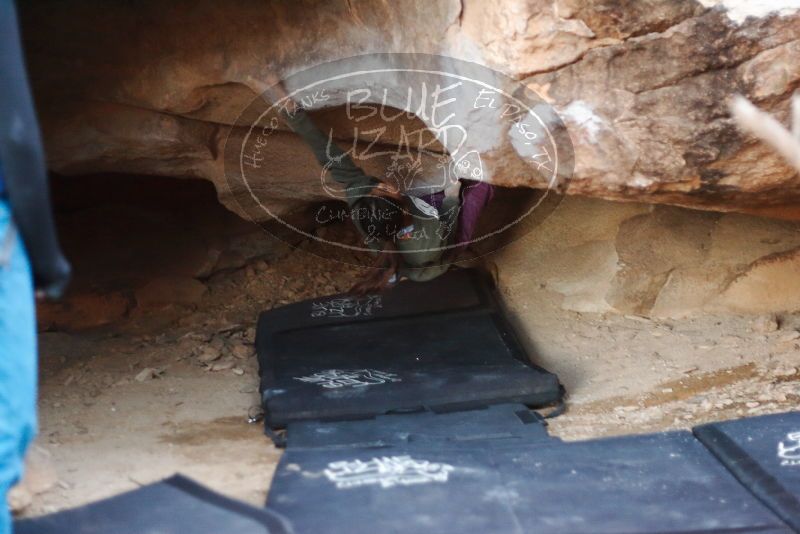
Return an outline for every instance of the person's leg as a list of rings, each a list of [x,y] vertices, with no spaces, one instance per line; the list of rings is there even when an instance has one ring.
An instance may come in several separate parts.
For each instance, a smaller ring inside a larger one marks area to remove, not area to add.
[[[466,247],[474,237],[474,234],[477,227],[479,217],[484,208],[489,204],[494,195],[494,186],[486,182],[467,180],[463,180],[464,186],[461,193],[461,210],[459,213],[456,239],[455,243],[460,243],[462,247]]]
[[[25,453],[36,431],[36,397],[37,365],[36,349],[35,308],[30,266],[22,241],[17,237],[7,244],[5,239],[11,223],[8,205],[0,199],[0,497],[4,502],[0,503],[0,534],[5,534],[11,530],[10,519],[5,500],[7,492],[21,476]]]

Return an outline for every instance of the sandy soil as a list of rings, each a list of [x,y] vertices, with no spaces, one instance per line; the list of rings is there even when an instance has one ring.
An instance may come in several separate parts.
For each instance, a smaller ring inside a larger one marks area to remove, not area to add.
[[[208,292],[200,305],[134,311],[122,324],[77,333],[49,332],[41,336],[40,445],[49,451],[58,481],[34,498],[24,514],[34,515],[82,504],[181,472],[225,494],[261,505],[280,454],[263,435],[260,424],[247,424],[247,416],[258,407],[256,362],[251,348],[257,312],[284,303],[345,290],[353,282],[357,269],[295,250],[277,259],[252,261],[243,267],[218,273],[206,281]],[[551,432],[567,439],[688,427],[705,421],[795,409],[800,399],[800,320],[796,317],[708,317],[658,323],[638,317],[565,313],[546,299],[517,302],[511,294],[505,296],[525,332],[537,362],[559,374],[570,392],[568,413],[551,421]]]

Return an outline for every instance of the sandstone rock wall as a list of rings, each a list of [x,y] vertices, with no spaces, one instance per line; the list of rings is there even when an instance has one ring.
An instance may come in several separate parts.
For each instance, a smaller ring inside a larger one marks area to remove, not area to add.
[[[607,312],[656,317],[679,317],[701,313],[791,313],[800,310],[800,231],[798,223],[730,213],[712,213],[676,207],[610,203],[594,199],[567,198],[537,229],[501,251],[490,260],[498,263],[501,284],[519,305],[550,299],[569,311],[603,313]]]
[[[272,72],[284,77],[326,61],[373,52],[416,52],[449,56],[486,65],[526,85],[555,107],[567,126],[575,150],[575,170],[567,194],[633,202],[622,204],[575,198],[566,200],[542,225],[492,259],[499,264],[503,284],[521,298],[540,291],[568,310],[666,316],[705,312],[776,312],[800,310],[800,238],[796,224],[741,215],[748,212],[786,219],[800,219],[800,177],[763,144],[738,132],[729,115],[725,100],[739,92],[785,122],[791,93],[800,86],[800,0],[757,2],[730,0],[462,0],[374,2],[369,0],[248,2],[176,1],[106,2],[83,0],[67,3],[53,0],[21,4],[25,43],[52,170],[64,175],[103,173],[103,180],[114,180],[114,173],[200,178],[212,181],[223,204],[241,214],[237,198],[243,191],[230,189],[224,178],[223,145],[237,117],[256,96],[246,79]],[[282,130],[263,154],[271,163],[255,187],[276,214],[291,212],[323,198],[319,189],[319,167],[293,133]],[[514,144],[503,138],[480,148],[489,180],[501,186],[542,187],[520,174]],[[315,115],[321,124],[345,131],[343,111],[332,107]],[[378,174],[385,162],[375,160],[366,169]],[[407,119],[401,125],[422,126],[420,119]],[[703,211],[688,210],[663,204],[693,207]]]
[[[237,191],[229,191],[223,178],[222,147],[234,118],[255,96],[243,82],[268,70],[283,75],[344,56],[377,52],[418,52],[446,55],[488,65],[525,83],[554,105],[566,122],[576,150],[576,169],[568,193],[606,198],[795,217],[800,185],[797,175],[760,143],[739,134],[728,116],[726,97],[739,91],[780,117],[785,117],[790,93],[800,85],[800,17],[797,0],[782,0],[771,7],[734,0],[501,0],[496,2],[465,0],[374,2],[366,0],[249,2],[238,0],[222,3],[203,1],[105,3],[89,0],[66,3],[52,0],[21,5],[26,45],[52,169],[60,173],[120,172],[203,178],[213,181],[224,203],[235,210]],[[316,198],[312,186],[316,177],[306,151],[289,132],[266,154],[274,164],[260,186],[277,211],[290,211]],[[502,185],[531,186],[515,170],[511,144],[484,151],[489,180]]]

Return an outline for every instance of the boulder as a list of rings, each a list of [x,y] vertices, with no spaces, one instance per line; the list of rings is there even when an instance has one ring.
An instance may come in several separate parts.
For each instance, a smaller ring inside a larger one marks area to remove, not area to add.
[[[730,96],[739,92],[780,119],[786,118],[790,93],[800,82],[800,17],[797,2],[742,2],[738,0],[502,0],[492,3],[470,0],[372,2],[365,0],[254,3],[238,0],[223,3],[179,1],[165,5],[154,0],[99,6],[88,0],[66,3],[51,0],[20,5],[30,71],[44,128],[50,166],[56,172],[68,175],[109,171],[200,178],[212,181],[225,205],[241,214],[237,198],[246,193],[225,180],[224,144],[237,117],[255,97],[246,80],[273,72],[282,77],[342,57],[381,52],[415,52],[447,56],[478,63],[509,75],[550,103],[564,120],[575,148],[574,178],[564,186],[568,194],[797,218],[800,182],[796,173],[761,143],[737,130],[725,105]],[[275,213],[285,213],[322,198],[317,167],[295,135],[281,130],[264,154],[271,164],[253,185]],[[484,135],[494,125],[477,122],[468,125],[471,146],[482,156],[486,178],[499,185],[541,187],[548,185],[520,171],[520,154],[505,131]],[[338,127],[346,123],[342,109],[329,109],[317,117],[324,124]],[[386,162],[374,162],[374,173]]]
[[[657,318],[677,318],[704,313],[739,314],[779,314],[800,312],[800,225],[796,222],[773,220],[749,215],[713,213],[676,207],[628,203],[623,205],[596,199],[566,198],[539,227],[500,251],[489,260],[498,264],[501,286],[517,311],[525,314],[525,307],[540,302],[552,302],[564,309],[575,312],[618,313]]]

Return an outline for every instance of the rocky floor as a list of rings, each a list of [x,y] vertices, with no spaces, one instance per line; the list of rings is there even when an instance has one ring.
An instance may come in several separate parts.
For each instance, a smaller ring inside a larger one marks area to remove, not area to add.
[[[55,331],[41,333],[40,438],[30,481],[15,497],[26,515],[35,515],[89,502],[181,472],[223,493],[261,505],[280,454],[263,435],[259,424],[247,424],[248,415],[258,410],[257,371],[253,350],[254,323],[259,311],[285,303],[347,290],[359,271],[351,264],[319,259],[309,243],[271,259],[255,259],[210,275],[203,283],[207,290],[196,304],[137,307],[115,324],[70,333]],[[655,322],[641,317],[565,312],[545,297],[518,302],[510,289],[505,297],[526,335],[537,362],[560,375],[570,393],[568,412],[550,423],[551,432],[568,440],[607,435],[689,427],[701,422],[794,409],[800,400],[800,318],[795,316],[711,317]]]
[[[636,317],[596,317],[582,317],[569,323],[581,333],[569,332],[561,342],[566,350],[577,356],[563,362],[567,366],[580,366],[580,379],[571,386],[570,408],[566,414],[552,421],[550,431],[566,439],[584,439],[589,437],[687,428],[705,422],[793,410],[800,405],[800,335],[792,318],[781,325],[773,317],[701,317],[669,322],[655,323]],[[568,385],[576,370],[565,369],[562,373]],[[624,340],[625,349],[619,349],[619,340]]]

